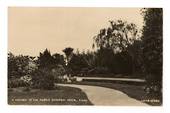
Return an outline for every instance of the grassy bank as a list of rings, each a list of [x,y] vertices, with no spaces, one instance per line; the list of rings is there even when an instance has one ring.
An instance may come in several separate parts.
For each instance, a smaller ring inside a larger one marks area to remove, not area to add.
[[[81,90],[77,88],[68,87],[56,86],[58,87],[54,90],[46,90],[32,89],[29,91],[24,91],[23,88],[17,88],[9,89],[8,94],[8,104],[13,105],[92,105],[92,104],[88,99],[85,93]]]

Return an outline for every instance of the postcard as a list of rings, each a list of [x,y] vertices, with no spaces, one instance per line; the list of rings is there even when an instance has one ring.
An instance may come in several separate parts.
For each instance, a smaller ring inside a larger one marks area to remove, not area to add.
[[[8,90],[8,105],[67,105],[100,106],[162,106],[162,88],[163,90],[162,83],[163,41],[163,8],[130,8],[98,7],[8,7]]]

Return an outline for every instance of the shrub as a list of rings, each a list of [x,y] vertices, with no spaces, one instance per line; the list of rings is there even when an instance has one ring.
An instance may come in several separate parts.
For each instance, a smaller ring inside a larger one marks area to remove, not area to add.
[[[32,86],[33,88],[44,89],[50,90],[54,88],[54,77],[52,73],[49,69],[43,68],[44,69],[39,69],[34,72],[32,76]]]
[[[8,88],[12,88],[21,87],[26,87],[27,85],[27,83],[20,79],[9,79],[8,82]]]
[[[59,82],[63,82],[64,80],[63,76],[66,74],[66,71],[62,65],[58,65],[52,69],[52,73],[54,77],[56,83],[57,82],[58,83]]]

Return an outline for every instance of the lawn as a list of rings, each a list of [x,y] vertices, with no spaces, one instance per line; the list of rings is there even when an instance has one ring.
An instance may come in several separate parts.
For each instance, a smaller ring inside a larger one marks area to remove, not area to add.
[[[58,86],[57,87],[55,90],[46,90],[32,89],[29,91],[24,91],[24,88],[16,88],[8,89],[8,104],[11,105],[92,105],[92,104],[88,99],[85,93],[81,90],[77,88],[68,87]]]

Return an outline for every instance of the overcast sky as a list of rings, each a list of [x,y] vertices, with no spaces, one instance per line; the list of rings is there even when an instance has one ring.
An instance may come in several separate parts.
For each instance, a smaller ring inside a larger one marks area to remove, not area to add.
[[[143,24],[143,19],[140,13],[140,8],[33,8],[11,7],[9,9],[8,18],[9,16],[8,25],[9,46],[8,50],[16,55],[20,54],[37,56],[41,52],[47,47],[52,53],[62,53],[62,50],[66,47],[71,47],[75,49],[75,51],[78,47],[80,51],[89,49],[91,50],[93,40],[92,38],[98,33],[101,28],[105,28],[109,26],[109,20],[115,20],[120,19],[135,23],[141,29]]]

